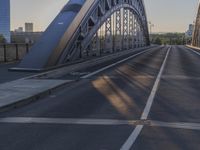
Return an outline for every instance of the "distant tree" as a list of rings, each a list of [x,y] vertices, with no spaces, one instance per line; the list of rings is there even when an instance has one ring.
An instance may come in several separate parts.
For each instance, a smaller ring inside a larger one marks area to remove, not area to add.
[[[159,33],[155,34],[152,34],[151,36],[153,40],[152,41],[153,44],[160,44],[160,39],[162,44],[176,45],[180,45],[185,44],[185,40],[184,36],[185,38],[185,33]]]
[[[6,43],[6,40],[3,35],[0,34],[0,43]]]
[[[157,37],[154,42],[154,44],[156,44],[161,45],[162,43],[161,39],[158,37]]]

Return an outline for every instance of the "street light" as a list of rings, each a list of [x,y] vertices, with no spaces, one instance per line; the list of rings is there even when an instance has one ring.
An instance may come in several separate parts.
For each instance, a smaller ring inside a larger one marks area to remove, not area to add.
[[[152,29],[155,25],[150,22],[149,23],[150,34],[152,34]]]
[[[150,37],[150,41],[154,40],[152,38],[151,40],[152,34],[152,28],[156,25],[152,24],[149,20],[148,24],[149,22],[149,27],[150,33],[149,31]]]

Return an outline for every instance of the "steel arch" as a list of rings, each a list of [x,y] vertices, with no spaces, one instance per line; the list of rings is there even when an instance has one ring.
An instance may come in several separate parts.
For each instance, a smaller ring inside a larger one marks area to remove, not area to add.
[[[200,47],[200,4],[199,4],[197,13],[196,20],[194,27],[193,35],[192,40],[192,46],[199,47]]]
[[[102,25],[106,22],[109,24],[108,29],[112,32],[115,25],[111,23],[112,18],[108,19],[116,12],[119,12],[121,9],[128,10],[133,13],[136,17],[139,28],[143,33],[142,38],[145,38],[145,44],[148,45],[149,43],[149,37],[147,21],[145,9],[144,5],[143,0],[70,0],[67,5],[63,8],[59,14],[47,29],[44,33],[40,40],[34,45],[31,51],[22,61],[16,69],[25,70],[42,70],[66,63],[66,61],[76,59],[82,56],[82,49],[86,49],[91,43],[91,39],[96,36],[96,44],[101,42],[99,41],[97,32]],[[50,32],[55,30],[59,30],[59,35],[54,32],[54,35]],[[123,20],[125,17],[123,13],[123,15]],[[128,20],[125,22],[129,24]],[[124,28],[124,21],[122,25]],[[126,32],[130,30],[127,28]]]

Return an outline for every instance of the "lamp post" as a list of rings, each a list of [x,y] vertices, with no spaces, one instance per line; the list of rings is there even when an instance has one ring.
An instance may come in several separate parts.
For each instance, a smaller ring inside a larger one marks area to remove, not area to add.
[[[149,22],[149,27],[150,33],[149,31],[150,34],[150,41],[154,40],[151,38],[152,36],[152,30],[155,25],[153,24],[149,21],[148,24]]]

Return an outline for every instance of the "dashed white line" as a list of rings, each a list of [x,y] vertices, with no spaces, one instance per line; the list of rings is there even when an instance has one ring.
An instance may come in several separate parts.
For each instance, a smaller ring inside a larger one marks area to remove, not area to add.
[[[168,58],[171,48],[170,46],[169,48],[166,55],[161,67],[158,75],[155,82],[150,95],[147,101],[147,103],[144,110],[142,115],[141,118],[142,120],[147,119],[149,113],[153,103],[153,101],[155,97],[157,90],[158,89],[161,78],[162,75]],[[131,134],[124,144],[121,148],[120,150],[129,150],[135,142],[141,131],[143,129],[144,125],[138,125]]]

